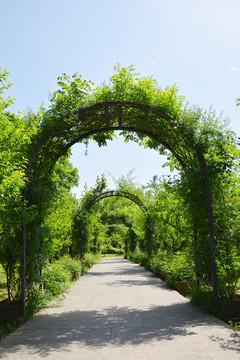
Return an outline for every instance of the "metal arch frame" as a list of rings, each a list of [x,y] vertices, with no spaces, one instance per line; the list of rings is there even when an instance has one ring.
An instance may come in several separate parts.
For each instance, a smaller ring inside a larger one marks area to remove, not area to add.
[[[50,172],[57,160],[72,146],[76,143],[93,135],[104,132],[118,130],[133,132],[147,136],[163,146],[173,153],[183,167],[184,168],[189,159],[186,160],[181,152],[181,147],[187,151],[189,158],[194,158],[193,152],[201,165],[205,176],[205,180],[207,204],[209,231],[209,238],[211,258],[211,264],[213,284],[213,294],[216,305],[218,302],[216,263],[215,250],[214,225],[212,206],[212,199],[210,179],[207,164],[201,151],[192,143],[192,139],[188,137],[188,134],[184,133],[183,125],[164,113],[150,106],[126,101],[119,101],[113,102],[111,101],[90,105],[73,112],[69,118],[65,119],[52,129],[43,134],[33,149],[30,155],[26,172],[27,179],[31,178],[31,169],[37,159],[38,152],[50,141],[45,152],[47,154],[52,156],[52,162],[49,166],[48,172]],[[150,124],[146,127],[140,127],[135,123],[128,120],[127,125],[124,117],[123,109],[131,109],[129,108],[139,109],[143,111],[157,116],[155,123]],[[25,217],[23,214],[22,225],[22,268],[21,272],[22,290],[22,316],[25,316],[25,300],[26,278],[26,226]],[[157,136],[155,127],[151,128],[151,124],[160,127],[162,120],[167,121],[168,126],[175,130],[176,135],[181,136],[181,142],[176,143],[176,139],[169,139],[164,132]],[[94,128],[95,126],[84,128],[84,119],[80,119],[82,115],[91,111],[104,111],[99,115],[98,120],[100,120],[100,127]],[[76,136],[68,142],[64,138],[63,134],[74,127],[78,129],[78,136]],[[54,153],[54,141],[61,132],[64,140],[59,144],[60,148],[58,152]],[[117,117],[111,125],[111,117],[109,111],[110,107],[117,108]],[[23,199],[24,207],[27,194],[27,183],[23,192]],[[41,170],[41,163],[34,167]],[[43,155],[41,162],[45,160]],[[83,128],[84,133],[80,132]]]
[[[127,199],[133,202],[141,209],[143,213],[147,215],[147,228],[150,229],[151,227],[151,220],[150,215],[147,208],[144,204],[136,195],[126,191],[120,190],[112,190],[99,194],[92,199],[86,204],[84,209],[83,210],[83,214],[86,214],[87,211],[90,210],[93,205],[98,202],[106,198],[111,197],[122,197]],[[149,241],[148,247],[149,245],[149,257],[153,256],[152,255],[152,240],[151,235]],[[82,251],[82,244],[81,246],[81,253]],[[81,245],[82,243],[82,238],[81,239]],[[82,232],[81,235],[82,236]]]
[[[99,201],[108,197],[114,197],[114,196],[118,197],[122,197],[130,200],[139,206],[144,213],[147,213],[149,220],[150,218],[150,216],[147,208],[141,200],[135,195],[129,192],[121,190],[112,190],[99,194],[92,199],[86,204],[85,209],[86,210],[90,209],[95,203]]]
[[[62,152],[57,154],[54,163],[71,147],[76,143],[92,135],[106,131],[123,130],[135,132],[149,137],[161,144],[174,154],[184,168],[184,161],[179,154],[175,153],[173,146],[161,137],[161,140],[153,133],[149,127],[146,129],[141,129],[134,125],[125,125],[123,119],[123,109],[128,109],[132,108],[141,110],[147,113],[151,113],[155,115],[160,119],[166,120],[170,126],[180,129],[180,125],[172,118],[161,111],[150,106],[132,102],[122,101],[117,101],[115,102],[106,102],[98,103],[84,107],[72,113],[72,117],[76,116],[77,119],[74,126],[76,126],[78,121],[81,122],[81,116],[86,113],[93,111],[97,111],[102,110],[104,113],[104,126],[96,129],[90,129],[86,132],[68,143],[64,143]],[[29,158],[27,170],[27,175],[29,175],[32,166],[39,150],[47,141],[57,135],[62,124],[60,122],[57,126],[43,134],[43,136],[39,139],[32,152]],[[117,124],[115,120],[114,125],[111,125],[109,109],[117,107],[118,115]],[[187,145],[186,136],[184,136],[185,145]],[[195,147],[190,144],[191,149]],[[65,126],[68,126],[65,121]],[[176,146],[177,149],[180,146]]]
[[[119,216],[117,217],[113,217],[113,219],[117,220],[121,220],[123,225],[124,225],[130,229],[133,229],[132,223],[128,223],[125,218],[124,216]],[[114,224],[116,223],[110,224],[107,223],[107,228],[114,228],[121,229],[120,224]],[[147,225],[149,226],[150,224],[150,217],[149,215]],[[111,219],[111,218],[110,214],[104,221]],[[126,249],[128,249],[128,242],[126,242]],[[101,199],[96,201],[91,205],[93,206],[96,202],[101,200]],[[149,247],[150,253],[152,250],[150,245]],[[146,210],[148,210],[147,209],[144,204],[143,204]],[[128,252],[128,250],[125,251]],[[89,203],[91,202],[90,200]],[[144,210],[143,212],[145,212]],[[146,214],[148,215],[150,214]],[[151,241],[151,238],[150,239]],[[150,255],[151,257],[151,254]]]

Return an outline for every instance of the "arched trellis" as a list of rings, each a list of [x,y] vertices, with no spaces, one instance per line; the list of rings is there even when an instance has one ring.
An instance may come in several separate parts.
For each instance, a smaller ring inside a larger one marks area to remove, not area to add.
[[[75,143],[80,142],[87,138],[92,137],[98,140],[101,133],[107,133],[117,130],[121,130],[125,132],[126,136],[131,132],[136,133],[141,138],[148,137],[151,141],[151,146],[157,149],[160,145],[171,151],[184,169],[190,164],[198,161],[202,167],[205,179],[206,194],[208,210],[208,218],[211,262],[214,298],[217,304],[217,278],[215,254],[214,227],[210,179],[207,165],[202,152],[195,142],[187,128],[184,127],[184,122],[176,120],[162,111],[147,105],[124,101],[110,101],[95,104],[84,107],[67,115],[63,114],[57,124],[53,127],[49,126],[43,131],[31,152],[26,173],[28,177],[31,181],[25,188],[23,197],[26,201],[32,180],[41,178],[51,170],[58,159],[65,154]],[[22,245],[23,249],[22,256],[22,309],[23,317],[25,314],[26,265],[26,223],[23,217],[22,226]]]
[[[150,221],[150,217],[149,212],[147,208],[144,204],[135,194],[122,190],[111,190],[99,194],[89,201],[85,206],[85,210],[87,210],[91,208],[95,203],[103,199],[110,197],[122,197],[130,200],[136,204],[147,216],[148,218],[149,223]]]
[[[147,238],[148,244],[148,254],[151,259],[152,253],[152,247],[151,226],[151,220],[149,212],[147,208],[143,202],[134,194],[126,191],[120,190],[111,190],[99,194],[89,201],[82,210],[84,216],[93,206],[96,203],[106,198],[111,197],[122,197],[127,199],[135,203],[142,211],[146,216],[147,235],[148,239]],[[82,244],[81,247],[81,255],[83,255],[83,251]],[[81,245],[83,242],[82,237],[82,232],[81,234]]]
[[[111,219],[113,223],[109,224],[107,226],[108,229],[114,228],[115,229],[121,229],[121,225],[119,223],[115,223],[114,222],[114,221],[119,221],[123,223],[121,224],[125,226],[133,233],[134,233],[134,237],[136,236],[134,232],[133,229],[132,223],[127,221],[126,221],[125,217],[123,218],[122,216],[116,217],[110,217],[110,216],[105,219],[105,222],[107,222]],[[128,254],[129,246],[129,244],[132,248],[132,244],[133,245],[130,240],[130,245],[127,240],[127,242],[125,244],[125,250],[126,254]],[[113,218],[115,220],[113,221]],[[134,248],[135,250],[135,247]]]

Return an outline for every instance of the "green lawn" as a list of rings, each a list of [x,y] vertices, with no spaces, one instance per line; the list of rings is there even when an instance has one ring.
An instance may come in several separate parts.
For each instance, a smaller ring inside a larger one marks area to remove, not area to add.
[[[107,257],[121,257],[122,259],[123,255],[122,253],[121,255],[115,254],[102,254],[101,256],[102,258]]]
[[[0,266],[0,301],[1,301],[7,298],[7,291],[6,282],[7,282],[5,273],[1,265]]]

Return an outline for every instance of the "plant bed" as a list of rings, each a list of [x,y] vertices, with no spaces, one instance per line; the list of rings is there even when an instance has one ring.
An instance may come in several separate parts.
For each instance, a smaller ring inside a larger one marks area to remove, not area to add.
[[[221,302],[224,313],[227,320],[233,319],[236,320],[236,319],[239,320],[240,318],[240,299],[223,299],[222,302]]]
[[[180,294],[184,296],[190,293],[191,291],[195,286],[195,282],[193,281],[177,281],[175,284],[176,289]]]
[[[9,300],[4,300],[0,302],[0,326],[10,323],[18,319],[21,315],[21,305],[19,304],[12,304],[7,301]]]

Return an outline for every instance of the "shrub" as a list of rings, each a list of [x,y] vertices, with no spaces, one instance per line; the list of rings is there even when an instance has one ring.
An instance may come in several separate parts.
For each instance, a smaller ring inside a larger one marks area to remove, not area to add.
[[[98,263],[100,260],[100,256],[99,254],[95,255],[90,253],[86,253],[84,256],[84,259],[82,265],[82,273],[86,273],[93,265]]]
[[[55,263],[44,270],[42,278],[42,282],[45,289],[49,290],[52,294],[54,296],[58,296],[65,292],[69,287],[70,285],[70,273],[61,266],[61,264]]]
[[[69,274],[70,272],[70,278],[72,281],[78,279],[81,275],[82,264],[81,263],[79,260],[72,259],[69,255],[66,255],[60,259],[59,263],[65,271],[66,270]]]
[[[192,281],[195,275],[193,263],[188,259],[186,255],[177,253],[169,255],[164,252],[153,256],[152,260],[148,260],[148,254],[139,250],[135,250],[134,252],[128,255],[128,259],[139,264],[144,266],[157,275],[164,274],[165,279],[168,284],[172,287],[178,281]]]
[[[143,266],[147,266],[149,265],[148,254],[145,252],[140,251],[142,250],[137,249],[132,253],[128,254],[127,258],[132,261],[137,263]]]
[[[192,264],[185,255],[181,254],[175,254],[166,258],[162,268],[167,283],[172,286],[178,281],[190,281],[194,280],[194,275],[195,275],[193,262]]]
[[[163,259],[159,256],[155,256],[151,259],[150,264],[150,269],[154,274],[159,275],[160,273],[163,274],[164,267],[165,263]]]
[[[194,304],[198,306],[205,311],[217,317],[222,319],[223,317],[222,309],[216,307],[214,300],[212,289],[209,289],[209,287],[205,285],[200,285],[200,286],[193,289],[191,293],[190,299]]]
[[[39,311],[47,305],[53,298],[53,297],[52,293],[43,289],[39,290],[41,289],[35,287],[33,288],[31,288],[28,292],[27,311],[27,317],[30,318],[37,312]]]

